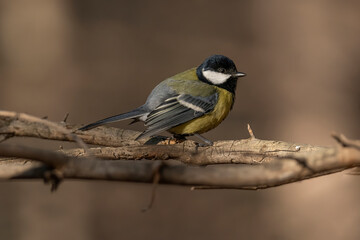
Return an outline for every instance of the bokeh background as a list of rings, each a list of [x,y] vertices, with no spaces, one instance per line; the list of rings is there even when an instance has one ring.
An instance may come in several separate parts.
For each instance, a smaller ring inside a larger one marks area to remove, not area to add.
[[[204,136],[214,140],[247,138],[246,124],[250,122],[257,138],[279,140],[320,145],[336,145],[329,135],[333,130],[354,138],[360,139],[360,44],[360,1],[263,0],[231,1],[159,1],[31,0],[0,0],[0,109],[23,112],[60,122],[67,112],[71,123],[86,123],[129,110],[142,104],[153,87],[162,80],[174,74],[199,64],[211,54],[223,54],[233,59],[239,70],[247,73],[248,77],[240,79],[235,105],[231,114],[219,127]],[[152,185],[131,183],[88,181],[65,181],[54,195],[41,181],[0,182],[0,239],[79,239],[327,239],[360,239],[360,178],[341,173],[261,191],[219,190],[190,191],[188,187],[159,186],[154,209],[144,214],[140,210],[148,204]],[[141,124],[128,126],[128,121],[112,125],[137,130],[143,129]],[[44,142],[25,139],[26,144],[45,146]],[[61,143],[55,142],[50,147],[58,148]]]

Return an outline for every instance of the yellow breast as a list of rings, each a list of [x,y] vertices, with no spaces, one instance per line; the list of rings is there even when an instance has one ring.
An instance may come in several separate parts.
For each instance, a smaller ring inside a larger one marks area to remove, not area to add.
[[[230,111],[232,105],[234,100],[233,94],[226,90],[216,86],[218,94],[218,101],[213,111],[210,112],[198,118],[192,120],[170,129],[169,132],[175,134],[192,134],[196,133],[200,134],[208,131],[218,126],[226,117]]]

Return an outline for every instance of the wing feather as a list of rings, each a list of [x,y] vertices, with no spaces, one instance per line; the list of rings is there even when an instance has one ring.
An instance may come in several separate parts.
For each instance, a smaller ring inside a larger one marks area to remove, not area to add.
[[[147,136],[151,136],[158,133],[192,120],[201,116],[213,110],[217,102],[218,97],[218,93],[215,93],[209,96],[205,97],[196,97],[186,94],[182,94],[170,97],[152,111],[150,112],[145,121],[145,126],[148,126],[147,130],[142,133],[137,139]]]

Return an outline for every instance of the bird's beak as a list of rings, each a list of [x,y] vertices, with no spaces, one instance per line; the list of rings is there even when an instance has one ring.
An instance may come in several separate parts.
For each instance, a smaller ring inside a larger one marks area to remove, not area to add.
[[[246,76],[246,74],[242,72],[238,72],[233,74],[232,73],[232,77],[242,77]]]

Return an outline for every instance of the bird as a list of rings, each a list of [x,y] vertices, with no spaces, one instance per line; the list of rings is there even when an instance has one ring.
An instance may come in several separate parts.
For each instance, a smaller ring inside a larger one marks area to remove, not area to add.
[[[244,72],[238,72],[234,62],[228,57],[221,55],[212,55],[207,58],[198,66],[172,76],[159,83],[151,92],[144,105],[127,112],[106,118],[87,125],[80,128],[77,130],[85,131],[105,124],[133,118],[133,122],[143,121],[146,128],[136,139],[150,137],[164,131],[170,132],[176,140],[184,140],[189,136],[195,136],[199,138],[207,145],[213,145],[212,141],[200,135],[218,126],[227,116],[233,107],[237,82],[238,78],[246,76]]]

